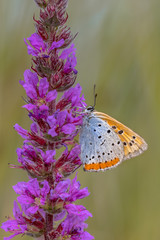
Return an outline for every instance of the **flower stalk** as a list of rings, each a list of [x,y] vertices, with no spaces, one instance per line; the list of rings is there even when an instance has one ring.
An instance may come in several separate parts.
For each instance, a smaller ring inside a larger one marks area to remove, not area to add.
[[[73,87],[77,77],[75,49],[73,42],[75,35],[72,35],[70,28],[66,24],[68,17],[66,11],[68,0],[35,0],[36,4],[40,7],[40,15],[39,19],[33,18],[35,23],[36,32],[24,41],[28,50],[28,54],[32,56],[31,70],[27,69],[24,73],[24,80],[19,80],[26,93],[26,104],[22,107],[27,110],[31,123],[30,130],[26,130],[17,124],[15,124],[15,129],[24,140],[22,147],[17,149],[18,161],[19,165],[9,165],[13,168],[24,170],[28,174],[29,182],[19,182],[13,187],[14,191],[18,194],[17,201],[14,202],[13,217],[9,217],[7,221],[2,224],[2,228],[12,234],[12,235],[3,239],[8,240],[20,234],[29,236],[38,239],[48,240],[59,239],[84,239],[89,240],[94,238],[89,233],[84,230],[88,226],[85,222],[87,218],[92,216],[84,206],[75,204],[76,199],[81,199],[89,195],[88,188],[81,189],[80,184],[77,180],[77,174],[71,181],[68,177],[76,171],[81,165],[80,154],[80,148],[75,139],[82,124],[83,112],[86,105],[83,95],[81,97],[81,86],[78,84]],[[61,91],[61,97],[58,95]]]

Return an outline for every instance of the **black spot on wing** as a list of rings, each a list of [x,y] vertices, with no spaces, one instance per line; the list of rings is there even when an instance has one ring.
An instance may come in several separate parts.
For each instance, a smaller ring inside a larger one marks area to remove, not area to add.
[[[123,134],[123,130],[119,130],[118,133],[118,134],[122,135],[120,134]]]

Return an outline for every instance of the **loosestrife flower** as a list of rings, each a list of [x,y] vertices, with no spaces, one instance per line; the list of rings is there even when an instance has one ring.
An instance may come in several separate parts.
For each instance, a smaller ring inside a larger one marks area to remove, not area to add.
[[[13,217],[8,217],[7,221],[3,223],[1,227],[12,234],[8,237],[3,238],[8,240],[20,234],[36,238],[41,237],[45,240],[60,239],[68,239],[77,240],[79,239],[90,240],[94,238],[85,230],[87,227],[86,221],[88,217],[92,217],[91,213],[83,206],[74,204],[76,200],[87,197],[89,193],[87,188],[80,189],[80,184],[77,180],[77,175],[71,180],[67,177],[71,175],[75,170],[81,166],[80,153],[80,147],[73,138],[77,135],[82,123],[83,111],[86,105],[84,97],[81,93],[81,87],[78,83],[73,87],[78,73],[76,69],[77,60],[75,54],[76,50],[72,42],[75,37],[71,33],[70,29],[66,25],[67,18],[66,9],[69,0],[34,0],[40,8],[40,17],[37,21],[34,17],[36,28],[36,32],[28,38],[24,40],[28,50],[28,54],[32,56],[32,67],[24,72],[24,80],[20,80],[20,83],[23,87],[26,93],[26,104],[22,107],[27,110],[31,123],[30,130],[26,130],[17,124],[15,124],[15,129],[24,140],[22,147],[17,149],[18,165],[9,165],[13,168],[21,169],[26,171],[29,178],[28,182],[19,182],[13,186],[14,191],[18,194],[17,201],[14,202]],[[60,148],[62,149],[60,154],[57,153]],[[59,98],[59,92],[63,92]]]

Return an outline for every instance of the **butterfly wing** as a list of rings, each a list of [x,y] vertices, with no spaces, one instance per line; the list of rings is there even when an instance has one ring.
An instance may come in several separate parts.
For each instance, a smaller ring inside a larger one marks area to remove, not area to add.
[[[124,150],[124,155],[123,160],[124,160],[137,156],[146,150],[148,146],[144,139],[137,134],[133,131],[118,121],[106,114],[100,112],[96,112],[96,110],[94,113],[96,117],[97,117],[101,119],[107,123],[114,131],[119,137],[121,140],[123,144]]]
[[[81,159],[83,163],[85,172],[86,171],[104,171],[104,170],[112,168],[116,166],[121,162],[124,157],[124,153],[123,144],[119,137],[113,130],[111,126],[105,121],[96,116],[93,112],[89,116],[85,116],[83,120],[83,124],[80,133],[81,156]]]

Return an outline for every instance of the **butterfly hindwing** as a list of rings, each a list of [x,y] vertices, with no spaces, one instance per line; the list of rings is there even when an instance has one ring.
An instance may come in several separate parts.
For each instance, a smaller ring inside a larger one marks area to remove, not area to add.
[[[120,138],[123,144],[124,148],[124,155],[123,160],[125,160],[136,156],[140,154],[147,149],[147,144],[142,137],[141,137],[133,131],[124,125],[108,115],[100,112],[94,112],[95,116],[99,118],[108,123],[108,124]]]
[[[104,171],[104,170],[112,168],[116,166],[121,162],[124,157],[124,153],[123,146],[122,142],[119,137],[113,130],[111,126],[106,122],[98,117],[93,113],[92,112],[89,116],[85,116],[83,120],[83,125],[80,134],[80,141],[81,149],[84,151],[81,151],[81,158],[84,165],[84,170],[89,171],[100,171],[100,170]]]

